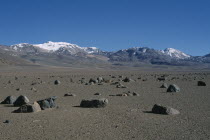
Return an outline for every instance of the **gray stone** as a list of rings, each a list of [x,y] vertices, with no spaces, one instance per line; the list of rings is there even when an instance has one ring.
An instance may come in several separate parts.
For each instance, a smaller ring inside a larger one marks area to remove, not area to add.
[[[40,105],[36,102],[32,103],[34,104],[27,104],[20,106],[20,108],[12,112],[17,113],[28,113],[37,112],[41,111]]]
[[[103,82],[104,80],[104,78],[102,77],[98,77],[97,79],[99,83]]]
[[[52,97],[45,99],[37,101],[37,102],[40,106],[42,110],[48,109],[51,108],[55,108],[56,106],[55,101],[57,97],[56,96],[52,96]]]
[[[80,107],[91,108],[102,108],[106,106],[107,106],[108,102],[108,99],[103,98],[101,99],[87,100],[82,100],[80,104]]]
[[[5,100],[0,103],[3,104],[12,104],[16,101],[16,97],[12,96],[8,96]]]
[[[171,86],[170,84],[167,90],[167,92],[180,92],[180,89],[177,85],[173,84]]]
[[[63,96],[71,96],[75,97],[77,95],[74,94],[68,93]]]
[[[158,114],[171,115],[176,115],[181,113],[177,110],[173,108],[169,107],[165,107],[161,105],[157,104],[155,104],[152,109],[152,113]]]
[[[29,99],[25,96],[21,95],[22,96],[19,96],[13,104],[15,105],[13,106],[21,106],[25,104],[29,103]]]

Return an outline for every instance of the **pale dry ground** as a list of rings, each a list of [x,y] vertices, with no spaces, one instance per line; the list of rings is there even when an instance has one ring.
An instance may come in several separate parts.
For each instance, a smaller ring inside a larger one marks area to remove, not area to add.
[[[111,140],[118,139],[152,140],[156,139],[163,140],[177,139],[196,140],[201,139],[205,140],[210,139],[210,72],[192,72],[154,71],[139,71],[85,70],[80,69],[68,70],[54,70],[42,69],[38,70],[32,69],[29,71],[28,69],[15,71],[3,70],[0,72],[0,98],[1,102],[7,96],[12,95],[16,96],[21,95],[25,95],[29,98],[31,102],[53,96],[58,96],[56,102],[59,108],[35,113],[10,113],[18,107],[0,105],[0,140],[24,140],[28,139],[35,140],[77,140],[81,139],[88,140],[101,139],[99,140],[107,139]],[[108,83],[104,85],[88,85],[80,84],[79,80],[84,77],[88,83],[89,78],[95,78],[99,76],[115,81],[119,80],[118,75],[127,76],[137,81],[128,83],[120,82],[128,88],[122,89],[116,88],[116,86]],[[83,108],[77,107],[82,99],[94,99],[106,97],[109,101],[108,107],[103,108]],[[182,113],[179,115],[171,116],[148,113],[156,103],[172,107],[179,110]],[[156,78],[164,74],[169,74],[168,80],[164,82],[169,84],[174,83],[181,87],[181,92],[177,93],[166,93],[166,89],[159,88],[163,82],[156,81]],[[140,97],[124,97],[110,96],[128,91],[140,93]],[[197,87],[197,80],[202,80],[207,83],[207,87]],[[64,97],[64,94],[70,92],[76,94],[76,97]],[[58,85],[53,84],[54,80],[60,80],[62,84]],[[32,82],[42,82],[43,84],[31,85]],[[36,92],[29,90],[33,87],[39,90]],[[97,92],[103,94],[100,96],[92,95]],[[12,121],[8,124],[2,123],[6,120]],[[112,78],[108,75],[113,75],[118,78]],[[21,91],[16,91],[16,88],[21,88]],[[173,76],[177,79],[170,80]],[[148,81],[141,81],[146,78]],[[69,80],[73,78],[73,83]],[[8,84],[9,79],[12,83]],[[15,76],[18,78],[16,81]]]

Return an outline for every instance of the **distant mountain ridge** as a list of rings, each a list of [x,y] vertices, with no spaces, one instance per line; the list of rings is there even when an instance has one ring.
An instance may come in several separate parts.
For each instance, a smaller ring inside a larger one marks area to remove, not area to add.
[[[56,61],[56,64],[65,63],[64,65],[70,63],[84,62],[87,63],[111,63],[119,62],[121,63],[126,62],[133,63],[131,62],[147,63],[161,65],[189,65],[206,63],[210,63],[210,54],[203,56],[199,56],[197,57],[191,56],[173,48],[167,48],[164,50],[156,50],[151,48],[145,47],[136,47],[125,49],[120,50],[115,52],[109,52],[103,51],[95,47],[81,47],[75,44],[64,42],[55,42],[49,41],[42,44],[34,44],[22,43],[9,46],[5,46],[1,45],[0,49],[5,51],[12,56],[16,56],[28,61],[36,63],[41,63],[48,64],[49,61],[53,65]]]

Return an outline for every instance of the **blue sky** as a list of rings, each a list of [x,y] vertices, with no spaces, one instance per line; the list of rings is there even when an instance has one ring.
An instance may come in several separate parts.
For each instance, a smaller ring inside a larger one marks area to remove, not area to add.
[[[142,47],[144,46],[156,49],[163,49],[171,47],[178,49],[192,55],[202,55],[210,53],[210,0],[0,0],[0,44],[7,45],[22,43],[30,43],[34,44],[39,43],[43,43],[47,41],[59,41],[73,43],[83,47],[94,46],[104,50],[110,51],[132,47]]]

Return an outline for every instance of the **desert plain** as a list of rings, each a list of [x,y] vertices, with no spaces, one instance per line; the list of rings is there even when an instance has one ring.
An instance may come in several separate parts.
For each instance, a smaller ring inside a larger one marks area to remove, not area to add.
[[[57,96],[56,103],[57,107],[34,113],[13,113],[18,107],[2,104],[0,106],[0,139],[3,140],[97,140],[163,140],[178,140],[182,139],[187,140],[206,140],[210,139],[210,71],[188,70],[168,70],[160,69],[156,70],[152,69],[148,70],[130,69],[117,69],[113,70],[109,69],[63,68],[35,68],[21,68],[17,69],[9,68],[0,68],[0,100],[3,101],[7,96],[12,95],[17,97],[20,95],[26,95],[32,104],[35,101],[53,96]],[[80,102],[84,99],[99,99],[104,98],[108,99],[108,105],[103,108],[84,108],[80,107]],[[152,108],[154,104],[160,104],[166,106],[172,107],[179,110],[180,114],[176,115],[169,115],[155,114],[151,112]],[[167,88],[159,88],[164,83],[171,84],[175,84],[179,86],[181,92],[166,92]],[[97,79],[97,77],[102,77],[108,81],[101,84],[89,84],[90,78]],[[114,95],[129,93],[138,93],[139,96],[116,96]],[[116,88],[115,82],[119,82],[127,88]],[[207,86],[197,86],[197,81],[204,81]],[[122,80],[127,77],[133,80],[129,82],[123,82]],[[167,77],[164,81],[157,80],[160,77]],[[54,83],[55,80],[59,80],[61,84],[55,85]],[[74,94],[77,96],[63,96],[68,93]],[[98,92],[100,95],[93,95]],[[5,123],[6,119],[10,122]]]

